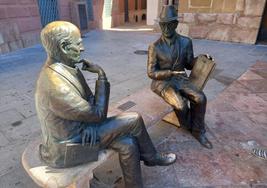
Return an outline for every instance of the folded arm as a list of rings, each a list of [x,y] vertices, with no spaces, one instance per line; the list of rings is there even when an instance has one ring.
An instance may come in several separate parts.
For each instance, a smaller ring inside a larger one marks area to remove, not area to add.
[[[158,70],[157,63],[156,50],[154,45],[150,45],[149,47],[148,54],[147,71],[147,73],[150,78],[154,80],[165,80],[169,78],[173,75],[171,70]]]

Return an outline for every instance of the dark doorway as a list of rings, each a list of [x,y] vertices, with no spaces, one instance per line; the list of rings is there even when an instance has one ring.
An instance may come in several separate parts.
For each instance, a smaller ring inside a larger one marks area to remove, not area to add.
[[[124,0],[124,4],[125,14],[125,22],[129,22],[129,11],[128,0]]]
[[[143,13],[142,18],[143,21],[146,20],[146,14],[144,14]]]
[[[266,44],[267,46],[267,8],[265,4],[265,7],[261,23],[260,29],[258,34],[257,43],[264,44]]]

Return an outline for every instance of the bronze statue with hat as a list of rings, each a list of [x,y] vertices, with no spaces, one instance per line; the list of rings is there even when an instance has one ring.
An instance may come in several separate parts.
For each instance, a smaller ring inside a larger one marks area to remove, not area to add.
[[[177,33],[176,29],[178,25],[178,18],[177,9],[172,5],[163,5],[163,7],[158,20],[162,33],[161,37],[155,42],[149,46],[147,69],[147,74],[152,80],[151,89],[173,107],[176,114],[181,125],[187,127],[195,138],[205,147],[209,149],[212,149],[212,144],[205,135],[206,130],[205,127],[205,116],[207,100],[203,91],[196,87],[188,77],[188,76],[184,69],[192,70],[198,59],[194,57],[192,41],[189,37],[183,36]],[[208,59],[213,60],[209,55],[203,55]],[[190,104],[190,108],[189,108],[187,100]]]

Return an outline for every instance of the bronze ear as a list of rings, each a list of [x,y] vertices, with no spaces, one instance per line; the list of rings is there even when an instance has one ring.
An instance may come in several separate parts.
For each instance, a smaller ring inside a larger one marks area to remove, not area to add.
[[[66,52],[69,51],[70,47],[69,49],[68,42],[64,41],[62,42],[61,42],[59,46],[62,52],[63,51],[64,53],[68,53]]]

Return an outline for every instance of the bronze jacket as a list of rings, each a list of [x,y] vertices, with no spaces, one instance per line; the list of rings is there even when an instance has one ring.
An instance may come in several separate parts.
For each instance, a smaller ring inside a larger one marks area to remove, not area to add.
[[[191,70],[193,66],[194,57],[193,52],[192,41],[190,38],[177,34],[176,35],[171,42],[166,41],[163,37],[159,39],[154,43],[149,46],[148,52],[147,73],[149,77],[153,80],[151,86],[152,91],[160,95],[161,91],[173,80],[172,71],[183,71],[186,69]]]
[[[49,166],[56,167],[64,167],[65,148],[63,143],[81,134],[81,131],[87,126],[91,124],[96,124],[106,119],[107,114],[110,86],[106,80],[97,80],[96,82],[95,95],[93,95],[82,74],[78,68],[71,68],[61,63],[57,63],[50,65],[46,63],[43,67],[38,78],[35,93],[35,101],[37,113],[41,126],[43,138],[42,144],[40,146],[40,153],[41,157]]]

